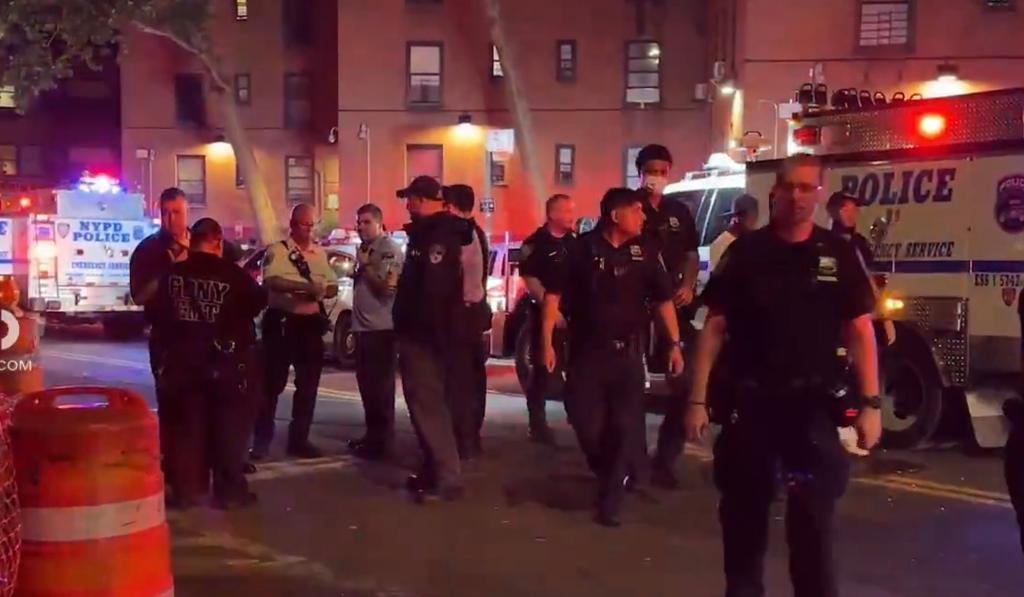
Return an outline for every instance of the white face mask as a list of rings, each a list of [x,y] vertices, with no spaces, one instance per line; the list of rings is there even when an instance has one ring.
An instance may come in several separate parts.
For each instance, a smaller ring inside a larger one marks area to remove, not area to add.
[[[643,187],[657,195],[661,195],[666,187],[668,183],[667,177],[647,175],[643,176]]]

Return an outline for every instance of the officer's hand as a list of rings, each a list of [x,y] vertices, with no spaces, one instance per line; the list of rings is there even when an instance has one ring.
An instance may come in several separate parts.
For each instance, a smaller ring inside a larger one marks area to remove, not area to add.
[[[887,346],[891,346],[895,343],[896,339],[896,332],[894,324],[892,320],[886,319],[882,321],[883,330],[885,334],[886,344]]]
[[[869,450],[875,447],[879,443],[882,433],[881,409],[863,408],[855,422],[855,427],[858,437],[858,446],[865,450]]]
[[[557,360],[556,353],[553,346],[547,342],[543,349],[544,365],[549,373],[553,373],[555,371]]]
[[[693,302],[694,298],[694,289],[689,287],[684,287],[677,292],[673,298],[673,302],[676,307],[686,306]]]
[[[692,442],[696,442],[703,438],[709,425],[709,415],[706,405],[702,404],[694,404],[692,403],[688,405],[684,421],[685,425],[687,440]]]
[[[369,259],[370,253],[368,248],[360,248],[357,252],[357,261],[360,266],[365,266],[369,263]]]
[[[318,300],[324,297],[327,291],[327,286],[318,280],[314,280],[309,283],[309,288],[308,292],[312,295],[314,299]]]
[[[682,375],[685,364],[681,347],[677,344],[672,347],[669,352],[669,374],[674,377]]]

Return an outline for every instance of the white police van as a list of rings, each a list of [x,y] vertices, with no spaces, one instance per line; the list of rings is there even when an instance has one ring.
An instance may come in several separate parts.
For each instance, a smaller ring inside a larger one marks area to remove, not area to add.
[[[115,180],[102,176],[86,176],[76,188],[43,191],[22,197],[24,210],[0,219],[0,273],[14,274],[22,290],[26,309],[45,314],[47,322],[100,322],[110,335],[127,336],[142,332],[144,324],[141,308],[131,302],[129,286],[129,262],[132,253],[141,240],[158,229],[158,225],[145,217],[145,203],[143,195],[124,193]]]
[[[884,438],[891,446],[924,446],[942,430],[964,430],[969,421],[975,441],[983,448],[1005,444],[1007,424],[1000,407],[1019,388],[1021,357],[1017,303],[1024,276],[1024,89],[1011,89],[938,99],[904,102],[867,108],[805,112],[793,120],[791,151],[817,154],[825,161],[825,195],[841,190],[859,198],[862,205],[858,227],[874,244],[876,279],[884,284],[882,309],[896,324],[896,343],[882,352]],[[777,162],[748,163],[748,192],[765,202],[775,177]],[[828,217],[819,209],[822,226]]]

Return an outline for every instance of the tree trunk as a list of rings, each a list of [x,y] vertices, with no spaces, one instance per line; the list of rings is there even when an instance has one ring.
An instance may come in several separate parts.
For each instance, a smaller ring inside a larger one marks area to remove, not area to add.
[[[485,0],[492,40],[498,50],[502,65],[504,77],[504,84],[511,107],[516,133],[516,144],[522,156],[524,168],[534,192],[535,199],[531,215],[536,222],[543,212],[541,207],[547,196],[547,188],[537,160],[536,145],[533,130],[531,114],[525,91],[522,88],[516,67],[517,63],[514,49],[508,42],[505,35],[501,14],[500,0]]]
[[[256,220],[261,243],[265,245],[278,241],[282,234],[262,171],[256,159],[246,131],[242,125],[233,95],[226,90],[216,91],[221,105],[222,114],[224,121],[225,136],[231,145],[240,169]]]

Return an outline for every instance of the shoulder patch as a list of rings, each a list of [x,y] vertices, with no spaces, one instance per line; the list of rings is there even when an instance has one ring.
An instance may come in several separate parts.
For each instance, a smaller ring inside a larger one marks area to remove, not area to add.
[[[434,244],[430,246],[428,253],[431,264],[438,264],[442,261],[445,256],[447,249],[441,244]]]
[[[670,216],[668,219],[669,227],[673,230],[678,230],[680,226],[680,223],[678,218],[674,216]]]

